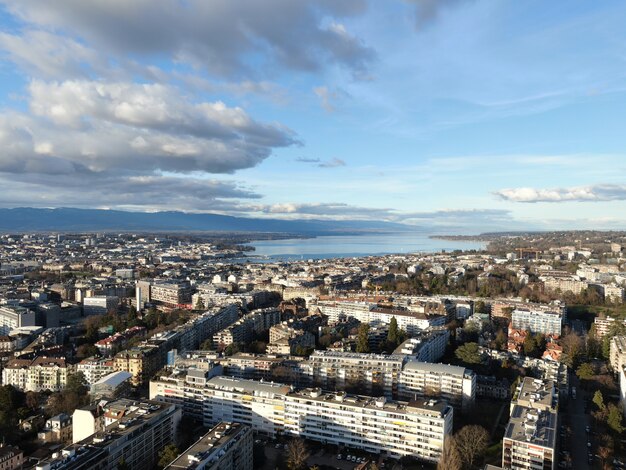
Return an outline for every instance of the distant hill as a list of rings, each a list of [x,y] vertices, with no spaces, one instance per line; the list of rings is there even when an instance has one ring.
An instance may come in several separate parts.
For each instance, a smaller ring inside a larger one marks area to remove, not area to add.
[[[196,231],[209,232],[264,232],[289,233],[309,235],[335,234],[357,232],[394,232],[419,230],[418,228],[396,223],[380,221],[340,221],[318,220],[288,220],[236,217],[214,214],[198,214],[173,211],[148,213],[111,210],[64,208],[47,209],[33,208],[0,209],[0,232],[71,231],[143,231],[174,232]]]

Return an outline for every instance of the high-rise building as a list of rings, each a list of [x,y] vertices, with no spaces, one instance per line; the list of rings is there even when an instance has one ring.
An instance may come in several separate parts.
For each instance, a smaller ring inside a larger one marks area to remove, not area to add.
[[[36,470],[116,470],[122,461],[131,469],[148,470],[154,468],[159,451],[176,440],[177,429],[181,416],[181,411],[175,406],[153,401],[133,401],[124,399],[106,403],[102,406],[77,409],[73,416],[73,444],[64,448],[54,456],[37,464]]]
[[[209,431],[171,463],[165,467],[165,470],[253,470],[253,434],[250,427],[237,423],[221,422]]]

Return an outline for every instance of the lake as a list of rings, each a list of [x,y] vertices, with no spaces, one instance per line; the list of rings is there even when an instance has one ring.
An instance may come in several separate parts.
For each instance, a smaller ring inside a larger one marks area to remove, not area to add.
[[[255,251],[247,254],[252,258],[257,257],[268,257],[276,259],[318,259],[342,257],[356,257],[372,255],[394,254],[424,252],[438,252],[442,250],[451,251],[458,249],[463,250],[484,249],[486,244],[482,242],[475,242],[435,239],[431,239],[427,233],[387,233],[382,234],[345,235],[341,236],[322,236],[305,239],[298,239],[264,240],[251,242],[250,245],[255,247]]]

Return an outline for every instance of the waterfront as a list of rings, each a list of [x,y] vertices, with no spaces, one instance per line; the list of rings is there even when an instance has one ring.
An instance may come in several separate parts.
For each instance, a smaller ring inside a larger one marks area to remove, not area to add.
[[[482,250],[487,244],[483,242],[475,242],[429,238],[430,234],[417,232],[415,233],[389,233],[335,236],[321,236],[313,238],[302,238],[271,240],[262,240],[251,242],[250,245],[255,247],[255,251],[248,254],[251,258],[258,257],[267,257],[277,259],[320,259],[342,257],[349,257],[403,253],[452,251],[457,250]]]

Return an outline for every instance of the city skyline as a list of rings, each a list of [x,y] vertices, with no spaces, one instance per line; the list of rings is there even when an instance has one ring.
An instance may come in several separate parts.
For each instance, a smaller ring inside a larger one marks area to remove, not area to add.
[[[626,192],[622,106],[626,103],[626,84],[622,70],[626,33],[622,28],[626,6],[618,2],[527,2],[523,4],[455,0],[304,2],[277,0],[258,2],[143,0],[125,2],[64,0],[56,2],[0,0],[0,64],[0,145],[1,207],[80,207],[147,211],[172,210],[274,218],[376,219],[473,232],[501,229],[623,229]]]

